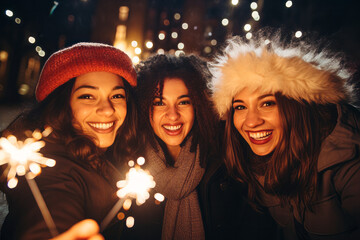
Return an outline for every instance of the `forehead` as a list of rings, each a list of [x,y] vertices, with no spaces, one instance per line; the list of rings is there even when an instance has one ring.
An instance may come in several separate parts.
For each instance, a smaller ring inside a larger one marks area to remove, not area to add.
[[[188,93],[188,89],[185,84],[183,80],[179,78],[165,78],[163,82],[163,87],[164,88],[160,89],[160,85],[159,83],[156,90],[156,94],[157,96],[168,97],[176,96],[187,95]]]
[[[262,99],[266,97],[275,97],[275,95],[273,93],[260,91],[256,89],[257,90],[253,90],[248,88],[244,88],[236,94],[235,95],[233,100],[249,101],[254,100],[258,100]]]
[[[104,86],[105,87],[110,85],[123,86],[125,86],[121,77],[113,73],[107,72],[88,72],[90,73],[83,74],[77,77],[76,78],[74,85],[74,87],[83,85],[87,85],[96,86],[100,88]]]

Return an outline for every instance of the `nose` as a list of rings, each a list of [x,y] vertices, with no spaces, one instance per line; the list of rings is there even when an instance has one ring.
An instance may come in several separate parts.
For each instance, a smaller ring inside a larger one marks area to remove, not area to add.
[[[178,119],[180,115],[177,108],[175,107],[177,106],[169,106],[167,109],[166,113],[166,117],[171,120],[174,121]]]
[[[249,109],[246,116],[244,123],[247,127],[252,128],[254,128],[263,124],[264,123],[264,119],[262,117],[260,112],[256,108],[254,109]]]
[[[99,115],[106,116],[111,116],[114,112],[115,110],[111,102],[108,99],[100,101],[98,105],[97,112]]]

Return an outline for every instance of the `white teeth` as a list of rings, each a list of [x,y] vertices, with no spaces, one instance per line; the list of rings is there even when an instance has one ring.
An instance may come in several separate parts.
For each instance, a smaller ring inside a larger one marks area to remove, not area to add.
[[[110,122],[112,123],[89,123],[89,125],[95,128],[100,129],[106,130],[107,129],[111,128],[113,126],[114,122]]]
[[[267,131],[263,132],[259,132],[253,133],[255,132],[249,132],[249,136],[254,139],[258,140],[266,138],[272,134],[272,132],[270,131]]]
[[[174,131],[180,129],[182,125],[181,124],[179,125],[174,126],[172,125],[163,125],[164,128],[168,130]]]

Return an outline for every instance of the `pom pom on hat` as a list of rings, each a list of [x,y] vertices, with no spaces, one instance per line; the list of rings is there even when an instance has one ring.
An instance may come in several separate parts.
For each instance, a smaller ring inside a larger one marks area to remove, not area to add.
[[[70,47],[63,49],[52,54],[46,62],[41,72],[39,81],[37,85],[35,93],[37,101],[40,102],[44,99],[57,88],[73,78],[89,72],[97,72],[102,71],[116,74],[122,77],[132,86],[136,86],[137,83],[135,70],[131,60],[124,52],[112,46],[99,43],[78,43]]]

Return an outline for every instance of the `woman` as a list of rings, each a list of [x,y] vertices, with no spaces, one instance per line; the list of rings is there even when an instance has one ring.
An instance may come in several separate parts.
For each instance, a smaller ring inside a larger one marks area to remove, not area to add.
[[[42,129],[46,126],[50,126],[53,130],[49,136],[44,139],[47,145],[39,151],[46,157],[56,160],[56,165],[52,168],[43,168],[42,173],[35,178],[59,233],[63,232],[79,221],[87,218],[91,218],[100,223],[117,200],[116,193],[116,181],[122,178],[114,166],[132,156],[130,150],[135,142],[134,137],[137,118],[132,93],[132,87],[136,85],[136,74],[130,59],[125,53],[109,45],[93,43],[79,43],[55,53],[48,59],[43,68],[35,93],[38,101],[38,106],[28,113],[23,115],[14,122],[6,131],[14,134],[20,139],[23,132],[27,130]],[[24,178],[19,178],[18,186],[13,189],[8,189],[5,182],[1,189],[6,195],[9,206],[9,211],[2,228],[2,239],[47,239],[51,237],[36,203]]]
[[[161,239],[204,239],[204,231],[197,193],[196,189],[203,175],[206,162],[216,153],[216,137],[215,116],[208,98],[206,83],[210,75],[205,62],[194,56],[183,56],[177,57],[169,55],[155,55],[137,65],[138,83],[136,90],[139,102],[141,119],[140,125],[145,137],[145,151],[144,155],[147,163],[147,168],[154,177],[156,184],[155,189],[166,197],[164,213],[159,214],[158,237],[162,231]]]
[[[359,159],[360,131],[360,112],[349,104],[353,99],[353,94],[347,83],[350,73],[343,65],[340,57],[322,49],[317,49],[299,41],[295,41],[290,44],[285,44],[278,35],[273,37],[259,34],[258,38],[249,41],[236,37],[228,40],[227,45],[212,64],[211,70],[214,76],[210,84],[213,100],[219,114],[226,122],[224,141],[225,149],[225,164],[230,174],[239,181],[247,183],[249,199],[259,207],[266,207],[276,221],[283,229],[285,239],[360,239],[360,163]]]

